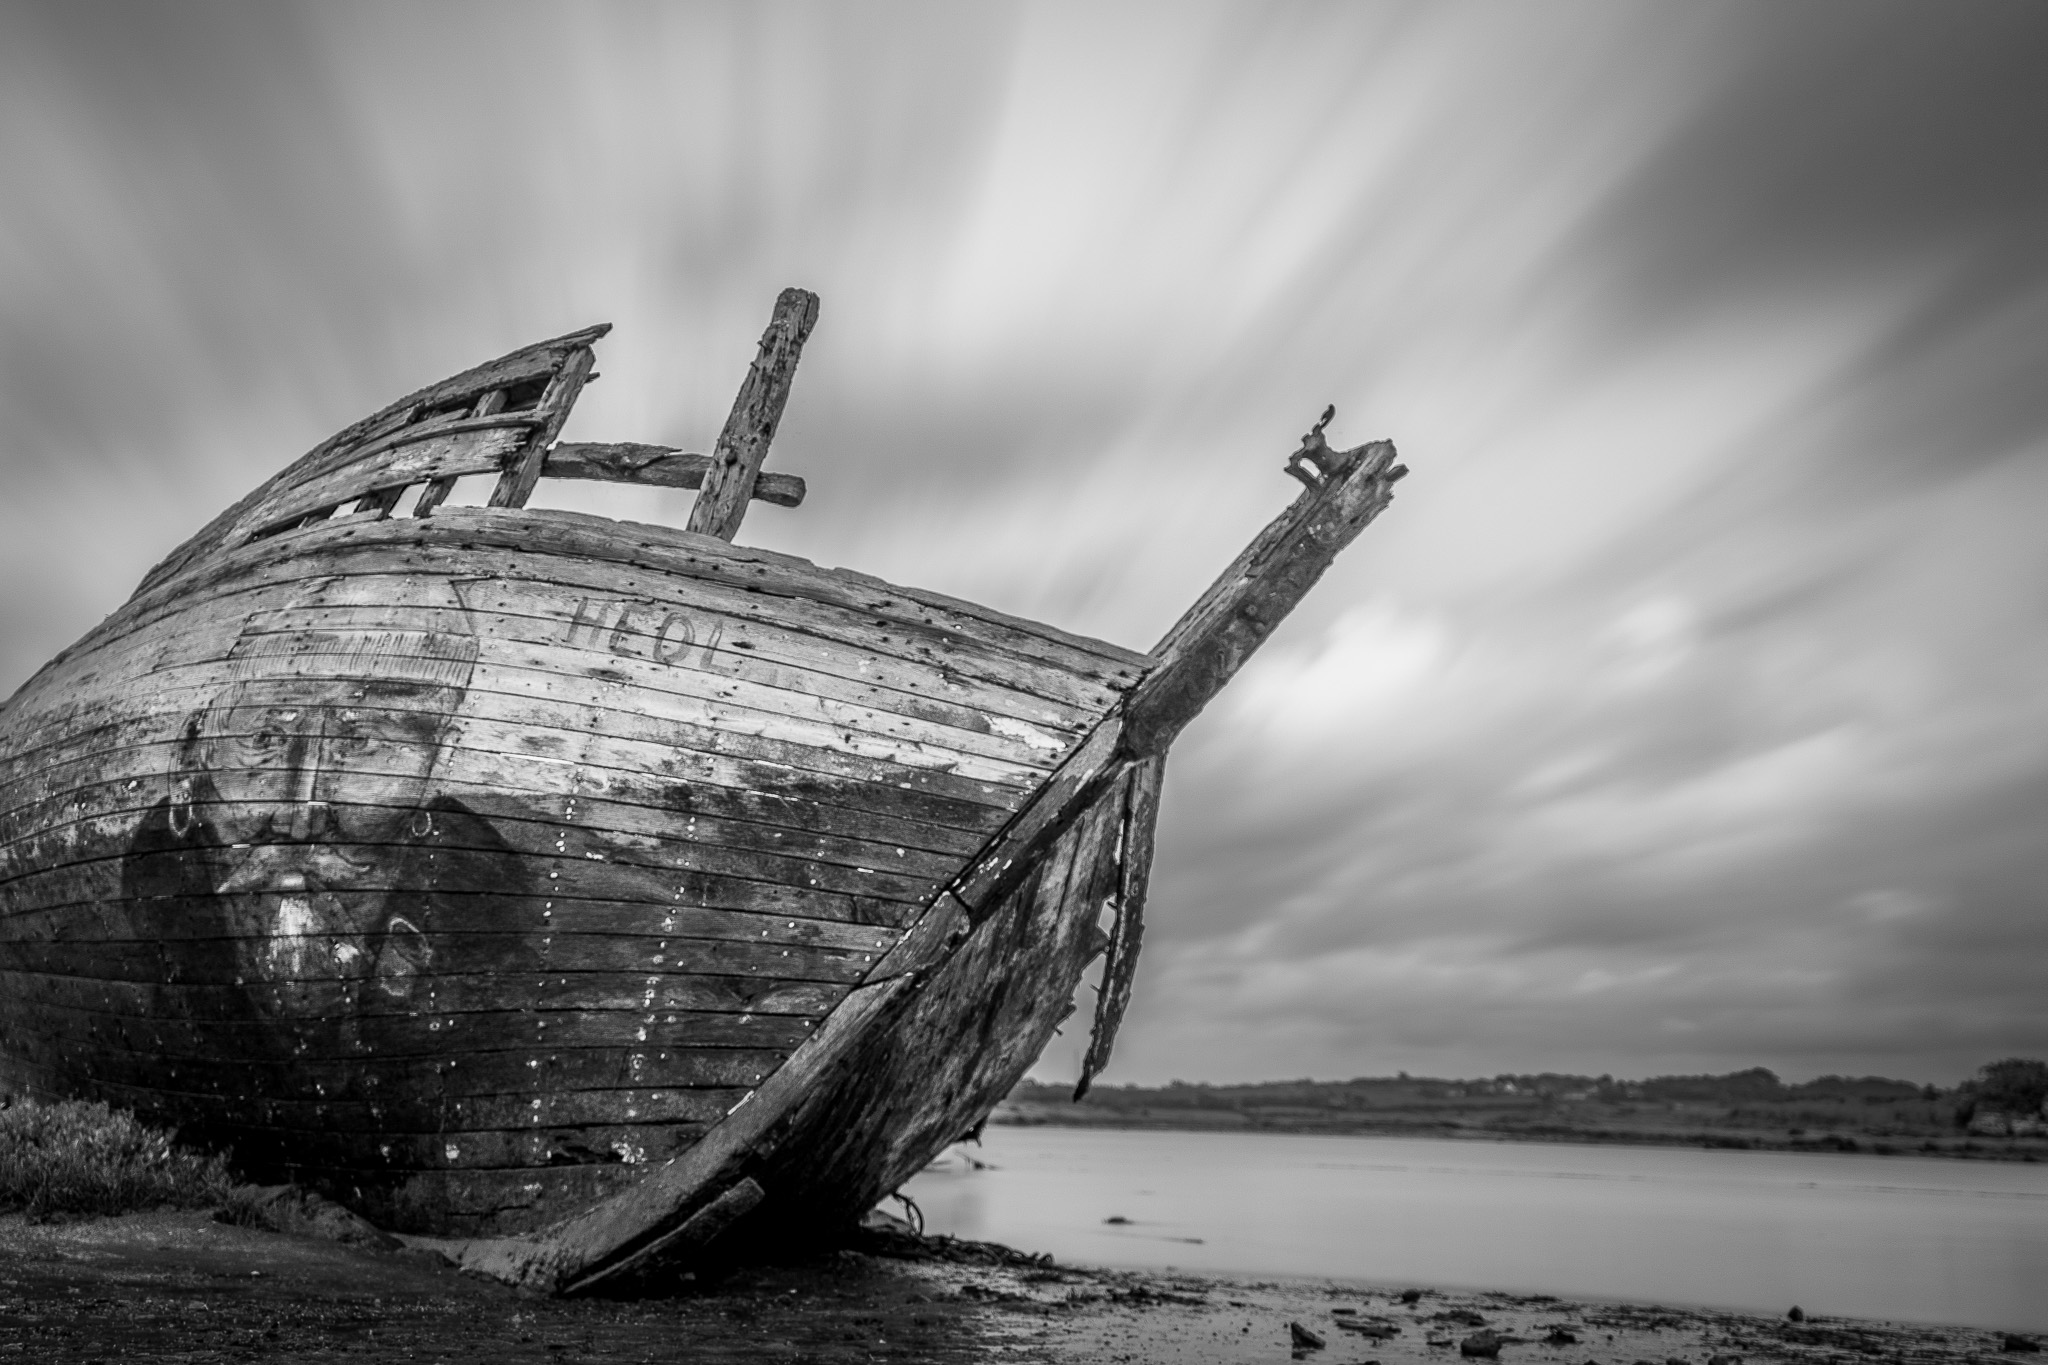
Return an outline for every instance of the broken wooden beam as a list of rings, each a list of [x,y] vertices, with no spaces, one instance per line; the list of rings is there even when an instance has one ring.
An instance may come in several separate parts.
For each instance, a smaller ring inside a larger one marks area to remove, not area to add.
[[[691,489],[700,489],[713,462],[710,456],[657,445],[637,443],[564,443],[548,449],[542,472],[544,477],[597,480]],[[803,478],[779,473],[758,472],[751,493],[753,499],[791,508],[801,505],[808,489]]]
[[[1148,889],[1165,756],[1162,752],[1134,765],[1122,817],[1123,855],[1120,862],[1114,924],[1104,955],[1104,964],[1088,1046],[1073,1096],[1077,1102],[1086,1096],[1093,1080],[1108,1064],[1119,1027],[1129,1002],[1142,940],[1144,908]]]
[[[488,502],[491,507],[523,508],[540,478],[548,445],[554,441],[583,387],[593,375],[594,351],[587,345],[572,352],[550,381],[534,412],[539,424],[523,449],[506,467]]]
[[[731,541],[741,523],[789,395],[795,369],[818,312],[818,297],[809,291],[791,288],[783,290],[711,458],[711,463],[686,529]]]
[[[1327,412],[1288,463],[1288,470],[1309,487],[1248,546],[1152,651],[1152,667],[1126,700],[1124,715],[1126,752],[1138,757],[1163,752],[1178,732],[1207,704],[1305,595],[1338,554],[1392,499],[1392,485],[1407,473],[1390,442],[1379,441],[1342,451],[1331,450],[1321,439]],[[1304,463],[1313,465],[1320,475],[1305,475]]]

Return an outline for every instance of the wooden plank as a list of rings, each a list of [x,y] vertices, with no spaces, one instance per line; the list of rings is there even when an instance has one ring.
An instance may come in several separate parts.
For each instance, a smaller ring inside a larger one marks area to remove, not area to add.
[[[1104,954],[1104,963],[1088,1045],[1074,1093],[1076,1102],[1085,1096],[1093,1080],[1108,1064],[1119,1027],[1130,1000],[1143,936],[1143,914],[1148,891],[1165,758],[1163,752],[1133,765],[1122,814],[1114,924]]]
[[[489,425],[457,424],[464,429],[415,435],[404,430],[387,439],[378,453],[301,484],[281,489],[254,507],[227,535],[226,544],[235,545],[312,512],[329,509],[376,490],[399,488],[434,479],[499,471],[508,455],[522,446],[530,417],[518,416],[481,419]]]
[[[459,479],[452,476],[431,480],[422,491],[413,508],[413,517],[427,517],[451,495]],[[509,401],[507,393],[503,388],[488,390],[477,400],[471,411],[473,419],[487,419],[505,410]]]
[[[480,1240],[455,1249],[464,1269],[551,1293],[572,1284],[583,1290],[598,1288],[607,1278],[635,1273],[641,1251],[746,1177],[745,1167],[771,1140],[772,1131],[819,1091],[821,1083],[845,1063],[848,1053],[872,1021],[882,1016],[908,984],[908,978],[897,978],[855,991],[740,1107],[679,1159],[654,1170],[643,1181],[570,1219],[541,1238]]]
[[[367,1138],[363,1133],[328,1126],[280,1127],[243,1123],[229,1129],[239,1151],[269,1148],[326,1182],[343,1182],[359,1172],[387,1178],[422,1171],[503,1172],[519,1174],[573,1166],[646,1166],[679,1157],[706,1133],[714,1120],[582,1125],[564,1129],[537,1125],[524,1128],[489,1129],[469,1126],[422,1132],[387,1131]]]
[[[656,1237],[634,1255],[631,1266],[624,1266],[588,1275],[563,1287],[566,1293],[576,1293],[623,1279],[638,1266],[663,1264],[700,1254],[715,1240],[764,1201],[766,1195],[762,1187],[750,1177],[742,1177],[671,1230]]]
[[[475,547],[520,549],[601,564],[630,564],[647,571],[735,586],[747,591],[841,607],[876,619],[892,630],[936,634],[938,643],[956,639],[1096,682],[1115,691],[1128,690],[1144,667],[1143,657],[1104,642],[1076,643],[1080,638],[990,611],[963,612],[933,594],[915,594],[851,572],[821,569],[801,559],[748,547],[732,546],[668,528],[629,523],[553,509],[492,518],[482,509],[456,509],[463,517],[434,528]],[[365,541],[394,534],[389,524],[354,529],[354,538]]]
[[[638,443],[580,443],[560,442],[547,451],[542,477],[608,481],[696,490],[701,487],[712,462],[710,456],[663,446]],[[759,471],[750,494],[751,498],[790,508],[800,506],[808,490],[802,477]]]
[[[1036,769],[922,745],[899,745],[830,724],[663,693],[663,715],[566,697],[542,675],[485,666],[469,684],[461,709],[449,717],[461,724],[442,742],[445,757],[462,748],[539,758],[604,763],[600,753],[612,755],[615,767],[659,776],[697,755],[746,760],[928,796],[937,822],[965,826],[981,818],[961,806],[1010,807],[1041,778]],[[124,702],[145,701],[171,734],[220,696],[234,679],[232,664],[166,669],[150,678],[151,693]],[[344,656],[308,654],[279,662],[278,675],[346,681],[362,675]],[[872,793],[885,813],[900,813],[882,792]],[[782,784],[763,773],[764,780],[741,784],[771,788]]]
[[[845,996],[849,985],[725,975],[565,972],[551,966],[537,981],[516,983],[528,1010],[542,1014],[561,1011],[610,1011],[823,1017]],[[231,1017],[248,1005],[244,987],[184,982],[115,981],[94,977],[12,971],[5,974],[6,991],[0,994],[0,1010],[19,1002],[46,1001],[136,1017],[184,1020]],[[503,973],[438,973],[435,978],[436,1012],[445,1016],[505,1009],[510,988]],[[358,1016],[413,1015],[419,1011],[412,1002],[378,992],[362,995],[355,1008]]]
[[[219,547],[228,530],[277,487],[293,484],[347,459],[352,449],[449,402],[470,399],[489,388],[511,388],[552,374],[575,348],[588,345],[608,332],[611,324],[602,324],[529,346],[420,390],[342,429],[234,504],[154,566],[138,585],[137,595],[162,586],[200,563]]]
[[[432,1096],[448,1106],[471,1093],[495,1095],[523,1090],[530,1095],[573,1090],[588,1084],[608,1089],[755,1088],[785,1062],[787,1049],[639,1045],[579,1048],[534,1044],[518,1048],[416,1050],[337,1057],[185,1055],[124,1047],[109,1039],[75,1040],[17,1031],[9,1045],[14,1056],[100,1082],[241,1101],[264,1097],[407,1105],[416,1096]]]
[[[703,814],[671,812],[636,829],[617,813],[591,810],[592,799],[577,798],[584,811],[576,818],[510,801],[499,783],[434,781],[435,796],[471,799],[465,806],[514,852],[556,855],[576,863],[604,863],[657,874],[709,870],[823,888],[829,884],[811,877],[812,866],[824,866],[847,894],[865,896],[881,889],[860,879],[881,871],[900,880],[900,888],[926,887],[958,870],[959,858],[857,838],[839,838]],[[17,837],[66,850],[54,859],[24,847],[18,860],[0,853],[0,887],[58,860],[71,863],[127,853],[142,819],[167,800],[166,783],[152,782],[146,789],[118,779],[108,781],[90,765],[81,765],[96,780],[89,786],[55,793],[37,804],[38,815],[25,837],[6,833],[12,822],[0,816],[0,849],[12,845]],[[287,803],[247,801],[225,808],[203,794],[179,808],[215,826],[225,809],[288,816]],[[361,802],[353,807],[374,817],[380,826],[400,827],[420,803]],[[442,846],[477,847],[473,839],[444,840]],[[645,808],[619,806],[619,812],[646,814]],[[356,775],[370,778],[372,771],[351,768]]]
[[[773,315],[715,446],[709,467],[688,521],[689,531],[731,542],[741,524],[785,406],[802,349],[818,316],[818,296],[803,289],[787,288],[779,295]]]
[[[554,376],[535,411],[542,421],[532,432],[524,449],[506,468],[490,498],[490,506],[500,508],[523,508],[541,474],[547,446],[555,440],[594,367],[594,352],[588,346],[572,351]]]
[[[687,836],[691,819],[723,818],[756,826],[756,836],[732,840],[733,846],[775,848],[782,830],[861,840],[891,851],[902,847],[905,866],[917,848],[952,861],[978,847],[1015,804],[978,786],[979,802],[931,791],[923,773],[907,772],[900,786],[874,780],[871,773],[816,772],[820,764],[795,765],[755,743],[736,756],[539,726],[501,726],[481,720],[469,734],[459,730],[441,743],[432,782],[435,789],[481,798],[497,791],[517,800],[509,815],[548,819],[559,809],[563,822],[602,829],[610,807],[637,809],[650,824],[664,811],[675,819],[668,832]],[[145,729],[152,735],[176,735],[189,710],[113,728],[54,754],[51,765],[7,780],[0,828],[28,833],[63,823],[68,802],[85,802],[88,790],[152,790],[147,805],[163,799],[181,764],[179,742],[172,738],[115,744],[125,734]],[[863,856],[840,859],[858,867],[875,865]],[[381,771],[377,760],[362,760],[364,773]],[[565,803],[609,803],[584,807],[580,816]],[[85,783],[65,780],[83,772]]]
[[[522,772],[508,764],[481,766],[463,775],[437,770],[431,790],[490,813],[488,817],[516,847],[536,847],[550,838],[565,842],[575,856],[596,854],[634,865],[685,868],[691,845],[707,844],[856,867],[885,867],[920,878],[940,878],[958,869],[961,855],[978,849],[983,837],[973,831],[919,824],[788,795],[687,783],[649,784],[634,774],[627,794],[642,801],[617,800],[609,777],[573,769],[556,786],[519,782]],[[8,847],[20,843],[125,842],[137,819],[168,798],[179,745],[174,739],[84,756],[0,782],[0,881],[11,874]],[[26,867],[37,857],[25,847],[19,855]],[[384,765],[364,763],[365,774],[385,771]]]
[[[52,668],[141,622],[172,612],[184,615],[218,590],[350,574],[425,574],[587,587],[600,592],[652,583],[657,597],[688,607],[681,595],[693,588],[738,619],[764,619],[876,653],[930,661],[951,670],[1081,707],[1096,716],[1136,678],[1139,666],[1106,661],[1058,641],[917,603],[905,593],[886,594],[858,576],[803,567],[793,582],[778,563],[773,581],[751,572],[762,553],[652,527],[614,523],[564,512],[452,508],[429,520],[378,521],[287,533],[225,554],[179,584],[178,594],[149,593],[122,607],[83,642],[53,662]]]
[[[1322,444],[1321,424],[1304,439],[1303,451],[1313,452],[1329,471],[1325,483],[1306,491],[1247,547],[1151,652],[1155,665],[1126,701],[1127,743],[1135,756],[1162,753],[1175,735],[1213,697],[1303,597],[1338,554],[1391,502],[1393,484],[1405,474],[1391,442],[1380,441],[1337,453]]]
[[[1119,779],[1067,826],[1029,871],[946,957],[917,970],[900,1011],[870,1033],[844,1068],[825,1081],[809,1110],[796,1116],[774,1152],[749,1170],[772,1195],[752,1235],[770,1238],[831,1225],[859,1214],[978,1124],[1039,1056],[1058,1023],[1092,952],[1100,907],[1116,885],[1118,841],[1127,785]]]
[[[689,939],[887,951],[900,932],[884,922],[802,913],[832,895],[790,894],[810,890],[771,880],[774,870],[722,859],[733,871],[646,869],[594,859],[571,859],[429,839],[409,844],[375,845],[339,840],[322,844],[303,859],[355,863],[347,885],[332,889],[348,896],[432,896],[437,927],[453,932],[486,932],[522,927],[541,933],[551,924],[561,932],[670,935]],[[5,884],[6,911],[0,918],[16,934],[80,907],[126,908],[149,899],[118,888],[176,885],[196,857],[213,856],[226,876],[230,855],[180,846],[135,853],[125,840],[65,861],[14,873]],[[879,884],[862,898],[882,901],[903,894],[899,887]],[[490,879],[485,886],[450,886],[446,881],[459,874]],[[177,925],[160,931],[166,939],[180,936]]]
[[[1104,707],[1046,701],[1008,682],[969,677],[957,666],[959,650],[935,661],[877,650],[872,625],[862,621],[839,625],[800,620],[786,623],[761,610],[760,595],[684,582],[667,584],[668,592],[621,593],[613,582],[552,584],[529,579],[489,580],[460,574],[461,595],[482,628],[464,626],[492,639],[577,646],[599,658],[616,657],[690,666],[772,684],[792,674],[833,696],[986,733],[1014,720],[1045,735],[1077,732],[1093,724]],[[437,622],[448,615],[451,574],[315,573],[297,583],[260,583],[187,605],[182,615],[199,626],[172,632],[153,621],[102,639],[103,668],[119,668],[115,659],[149,655],[148,666],[225,650],[245,623],[272,622],[277,629],[339,627],[347,623],[388,625],[396,612]]]
[[[352,1007],[347,1016],[294,1019],[227,1018],[200,1020],[131,1015],[46,999],[35,1006],[36,1031],[47,1038],[78,1040],[173,1060],[231,1059],[243,1055],[259,1056],[282,1039],[292,1042],[294,1057],[306,1063],[378,1057],[550,1048],[763,1049],[788,1051],[809,1036],[818,1021],[804,1016],[645,1011],[534,1011],[522,1009],[458,1012],[360,1013]],[[371,987],[354,994],[349,1005],[383,994]]]
[[[544,942],[527,934],[437,935],[437,943],[446,955],[467,962],[495,962],[531,956],[531,976],[579,972],[708,975],[745,975],[846,985],[861,980],[881,954],[813,947],[623,934],[562,934]],[[239,984],[234,964],[219,962],[220,953],[195,966],[186,944],[214,943],[228,949],[242,940],[232,936],[179,940],[174,951],[163,939],[80,934],[61,940],[0,939],[0,969],[138,982],[177,980],[216,985]],[[357,936],[327,933],[295,936],[305,966],[278,965],[261,990],[279,990],[296,982],[333,983],[330,969],[318,964],[334,961],[339,945],[360,952]]]
[[[690,1126],[693,1133],[716,1123],[751,1092],[749,1088],[575,1089],[538,1095],[525,1089],[505,1094],[466,1094],[443,1109],[438,1095],[420,1097],[416,1104],[396,1104],[383,1100],[302,1099],[260,1095],[238,1104],[244,1130],[270,1129],[282,1137],[311,1131],[353,1136],[359,1145],[374,1152],[374,1143],[362,1143],[362,1136],[437,1134],[448,1131],[511,1132],[521,1129],[551,1133],[590,1128],[673,1124]],[[221,1095],[115,1083],[96,1077],[71,1086],[55,1070],[26,1068],[41,1079],[33,1084],[45,1093],[59,1096],[86,1088],[115,1105],[141,1113],[158,1112],[219,1125],[223,1107]]]

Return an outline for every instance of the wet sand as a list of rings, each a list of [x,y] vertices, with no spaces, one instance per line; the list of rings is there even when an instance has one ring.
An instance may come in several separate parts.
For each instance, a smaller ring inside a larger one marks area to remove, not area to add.
[[[815,1361],[1225,1362],[1306,1359],[1326,1365],[1462,1365],[1459,1343],[1485,1330],[1500,1334],[1503,1365],[1707,1365],[1715,1355],[1825,1365],[1877,1359],[1941,1365],[2040,1357],[2006,1353],[2000,1331],[1811,1318],[1801,1324],[1728,1313],[1431,1290],[1403,1303],[1401,1288],[1087,1270],[982,1244],[881,1236],[788,1263],[747,1267],[713,1282],[686,1279],[662,1296],[626,1301],[538,1299],[462,1275],[425,1252],[374,1252],[322,1240],[218,1223],[202,1212],[151,1214],[54,1226],[0,1217],[0,1362],[405,1360],[462,1362]],[[1326,1341],[1323,1349],[1296,1347],[1291,1322]]]

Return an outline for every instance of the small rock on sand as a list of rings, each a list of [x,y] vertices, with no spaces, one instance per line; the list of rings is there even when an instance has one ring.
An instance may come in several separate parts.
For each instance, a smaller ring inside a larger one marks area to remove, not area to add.
[[[1789,1321],[1796,1322],[1800,1322],[1804,1321],[1805,1316],[1798,1304],[1791,1307],[1786,1316]]]
[[[1422,1296],[1422,1291],[1412,1288],[1402,1292],[1398,1297],[1400,1302],[1411,1305],[1417,1303]]]
[[[1546,1345],[1559,1346],[1570,1344],[1577,1344],[1578,1338],[1575,1333],[1561,1327],[1553,1327],[1543,1339]]]
[[[1502,1338],[1499,1333],[1489,1330],[1483,1330],[1464,1339],[1459,1346],[1461,1356],[1473,1358],[1497,1358],[1502,1344]]]
[[[2039,1343],[2028,1337],[2017,1334],[2004,1334],[2001,1349],[2006,1352],[2025,1353],[2039,1352],[2040,1348]]]
[[[1106,1225],[1129,1225],[1132,1221],[1128,1218],[1121,1215],[1112,1215],[1103,1220]]]
[[[1289,1322],[1290,1337],[1293,1347],[1298,1350],[1324,1348],[1326,1343],[1324,1338],[1298,1321]]]

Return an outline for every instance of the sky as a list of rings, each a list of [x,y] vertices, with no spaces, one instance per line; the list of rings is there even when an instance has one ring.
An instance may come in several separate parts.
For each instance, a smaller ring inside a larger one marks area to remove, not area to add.
[[[1297,489],[1279,465],[1328,402],[1336,445],[1390,437],[1412,470],[1393,503],[1177,745],[1168,768],[1143,967],[1107,1083],[1541,1071],[1875,1073],[1950,1085],[1992,1058],[2048,1053],[2048,279],[2048,8],[2035,3],[1468,3],[1304,5],[64,4],[0,3],[0,692],[89,628],[192,529],[324,436],[416,387],[533,340],[605,319],[618,325],[565,437],[710,447],[780,287],[810,287],[823,302],[769,466],[810,480],[801,510],[756,506],[739,538],[1146,648]],[[546,483],[537,502],[680,526],[690,494]],[[1071,1077],[1086,1037],[1077,1017],[1036,1073]]]

